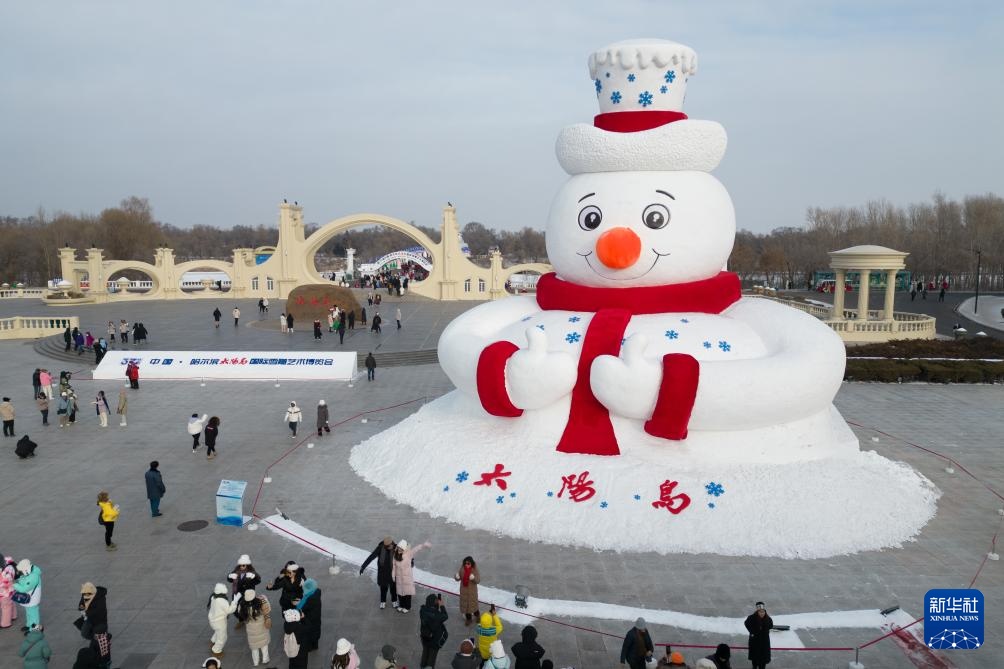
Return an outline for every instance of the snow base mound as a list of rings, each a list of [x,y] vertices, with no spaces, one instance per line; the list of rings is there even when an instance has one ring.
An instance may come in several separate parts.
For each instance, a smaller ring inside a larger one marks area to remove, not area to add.
[[[899,546],[913,538],[935,513],[940,490],[910,466],[848,447],[847,436],[854,437],[835,409],[826,417],[840,448],[818,448],[819,458],[782,462],[774,455],[731,463],[717,452],[702,458],[689,439],[683,445],[646,439],[639,431],[636,443],[627,443],[620,428],[617,433],[624,454],[614,457],[563,454],[553,450],[563,425],[552,420],[527,421],[489,417],[467,396],[456,390],[427,405],[397,425],[353,447],[349,463],[358,474],[393,500],[460,525],[532,541],[617,551],[819,558]],[[753,449],[766,437],[783,442],[786,437],[777,427],[764,434],[718,433],[746,443]]]

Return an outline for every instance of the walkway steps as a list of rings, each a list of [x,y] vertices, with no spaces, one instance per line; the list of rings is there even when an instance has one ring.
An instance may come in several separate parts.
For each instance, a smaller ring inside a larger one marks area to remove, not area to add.
[[[89,351],[80,356],[71,351],[66,353],[62,334],[55,336],[37,339],[33,344],[34,350],[41,355],[68,363],[76,364],[77,368],[85,366],[92,366],[94,358],[93,352]],[[398,352],[378,352],[374,353],[378,368],[402,366],[409,366],[433,364],[438,364],[438,353],[436,349]],[[366,356],[365,352],[357,352],[359,370],[364,369],[364,361]]]

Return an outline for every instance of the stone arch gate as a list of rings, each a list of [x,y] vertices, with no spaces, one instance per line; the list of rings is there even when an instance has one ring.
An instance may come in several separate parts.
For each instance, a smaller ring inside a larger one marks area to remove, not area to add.
[[[199,259],[176,264],[173,249],[157,248],[153,264],[134,261],[104,260],[101,248],[88,248],[86,260],[77,260],[74,248],[59,249],[63,277],[80,291],[80,278],[86,273],[90,280],[89,296],[100,303],[110,299],[105,284],[112,272],[132,266],[151,276],[156,289],[146,293],[121,295],[114,299],[183,299],[218,296],[210,291],[187,293],[180,290],[180,279],[188,268],[214,268],[227,273],[232,280],[230,295],[234,298],[254,298],[263,297],[285,299],[296,286],[325,282],[314,268],[314,255],[331,238],[351,228],[366,225],[382,225],[401,232],[426,249],[432,257],[433,268],[426,279],[409,283],[409,292],[437,300],[493,300],[506,296],[505,284],[511,274],[522,271],[548,272],[552,269],[546,264],[524,264],[503,268],[501,255],[495,250],[491,255],[489,268],[477,266],[465,257],[461,249],[455,209],[451,204],[443,209],[440,242],[435,242],[417,228],[396,218],[370,213],[356,214],[333,220],[306,238],[301,205],[284,202],[279,208],[279,238],[274,253],[263,262],[257,264],[255,249],[235,248],[232,262]]]

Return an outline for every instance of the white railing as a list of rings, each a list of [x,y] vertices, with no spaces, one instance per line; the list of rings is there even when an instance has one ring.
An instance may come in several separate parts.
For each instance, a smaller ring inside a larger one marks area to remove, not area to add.
[[[40,298],[46,293],[45,289],[39,288],[27,288],[15,289],[0,289],[0,299],[15,298]]]
[[[825,322],[833,330],[839,333],[847,341],[882,341],[898,339],[912,339],[935,338],[936,330],[936,319],[929,315],[904,312],[893,312],[893,321],[882,320],[883,311],[869,310],[868,314],[869,320],[857,320],[858,311],[854,309],[843,309],[843,319],[832,319],[832,309],[799,301],[763,295],[747,295],[751,297],[775,301],[810,314]]]
[[[33,317],[15,316],[0,319],[0,339],[36,338],[64,332],[67,327],[79,327],[79,317]]]

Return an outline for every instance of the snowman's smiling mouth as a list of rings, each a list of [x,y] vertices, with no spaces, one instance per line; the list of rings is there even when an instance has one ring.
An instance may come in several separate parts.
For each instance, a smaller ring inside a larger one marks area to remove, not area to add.
[[[576,252],[576,254],[582,257],[591,270],[599,276],[608,279],[618,281],[628,281],[638,279],[648,274],[655,266],[662,257],[669,256],[671,253],[661,253],[653,248],[651,250],[655,256],[650,266],[642,273],[629,276],[612,276],[601,271],[590,262],[589,257],[593,255],[593,251],[586,253],[582,253]]]

